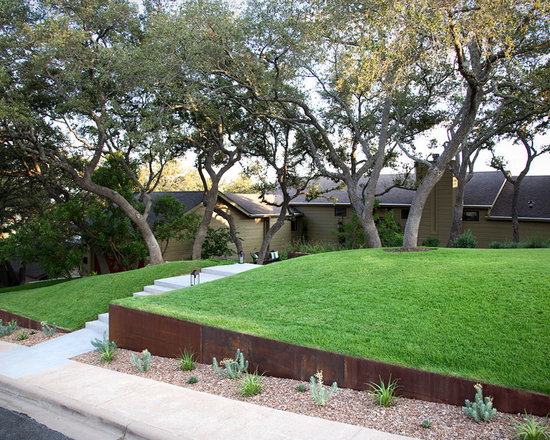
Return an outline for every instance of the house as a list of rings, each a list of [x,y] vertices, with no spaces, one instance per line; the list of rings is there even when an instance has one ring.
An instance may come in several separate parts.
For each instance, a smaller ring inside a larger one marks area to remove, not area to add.
[[[463,214],[463,230],[470,229],[477,239],[478,247],[487,247],[491,241],[512,241],[511,211],[513,187],[498,170],[488,172],[476,172],[466,186]],[[302,213],[307,239],[337,242],[337,237],[331,232],[338,229],[339,222],[349,222],[353,211],[346,190],[339,188],[331,191],[337,184],[327,179],[323,179],[318,182],[318,191],[327,191],[322,198],[309,201],[303,195],[291,202],[293,207]],[[550,239],[550,176],[526,176],[521,186],[518,206],[519,210],[520,235],[523,240],[536,236]],[[428,237],[438,237],[442,245],[446,243],[450,230],[457,184],[456,178],[448,170],[431,193],[425,206],[419,230],[418,244]],[[381,176],[377,186],[379,204],[378,211],[379,215],[392,210],[397,222],[404,228],[415,190],[396,187],[384,192],[393,185],[396,176],[387,174]]]
[[[343,224],[351,221],[353,211],[345,188],[328,179],[319,179],[316,184],[323,196],[310,200],[303,194],[292,201],[284,224],[271,241],[270,248],[279,250],[288,246],[291,241],[300,239],[338,243],[338,238],[334,233]],[[463,230],[470,229],[477,239],[478,247],[487,247],[491,241],[508,241],[512,240],[511,207],[513,189],[499,171],[489,172],[476,172],[466,187],[463,215]],[[250,253],[259,251],[265,234],[279,215],[280,208],[271,204],[263,202],[258,194],[243,194],[219,193],[217,205],[232,215],[237,230],[242,241],[246,261],[251,261]],[[536,236],[550,239],[550,176],[527,176],[522,183],[519,202],[520,235],[523,240]],[[430,195],[425,207],[419,230],[419,246],[426,237],[438,237],[442,246],[446,243],[450,229],[457,182],[449,170],[443,176]],[[387,174],[381,176],[377,186],[378,212],[381,216],[391,210],[397,222],[404,228],[415,190],[393,187],[395,175]],[[154,198],[164,195],[171,195],[185,204],[185,212],[203,215],[204,211],[203,201],[204,195],[202,191],[154,192]],[[168,243],[160,243],[166,261],[191,259],[193,240],[177,241],[173,240]],[[226,221],[214,213],[211,228],[227,227]],[[270,201],[275,202],[273,194]]]
[[[251,253],[259,250],[266,232],[276,220],[280,213],[280,208],[261,201],[259,194],[225,194],[219,193],[217,206],[232,215],[235,226],[241,239],[246,261],[251,261]],[[271,241],[271,249],[281,249],[287,246],[290,241],[300,238],[296,228],[297,218],[302,215],[292,207],[287,214],[285,223]],[[200,191],[183,191],[181,192],[158,192],[152,194],[154,198],[164,195],[169,195],[174,197],[185,204],[185,213],[196,213],[201,216],[205,213],[203,203],[204,193]],[[170,241],[164,253],[165,260],[172,261],[191,258],[193,242],[191,239],[184,241]],[[214,228],[227,227],[227,222],[218,215],[214,214],[210,227]],[[159,243],[163,249],[165,243]],[[270,200],[274,201],[273,195]]]

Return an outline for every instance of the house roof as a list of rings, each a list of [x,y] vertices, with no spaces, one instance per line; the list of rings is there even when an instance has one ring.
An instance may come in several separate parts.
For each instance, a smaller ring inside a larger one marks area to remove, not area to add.
[[[187,212],[192,209],[203,201],[204,197],[204,191],[164,191],[162,192],[155,192],[151,193],[151,197],[152,197],[154,201],[158,198],[164,195],[168,195],[173,197],[184,204],[185,208],[184,212]]]
[[[503,186],[505,180],[504,177],[500,171],[490,171],[486,172],[475,172],[465,188],[464,201],[465,206],[491,206],[493,205]]]
[[[526,176],[521,183],[518,204],[518,213],[520,218],[546,219],[550,219],[550,176]],[[490,213],[491,217],[511,217],[511,210],[513,194],[513,185],[507,182],[504,186],[499,196]]]
[[[230,203],[235,205],[245,212],[245,214],[254,217],[266,217],[277,216],[280,214],[281,210],[279,206],[271,205],[268,203],[262,202],[261,198],[259,194],[227,193],[222,194]],[[265,195],[268,202],[274,203],[279,201],[277,195]],[[289,214],[294,215],[300,215],[300,212],[294,208],[289,208]]]
[[[314,204],[321,205],[350,205],[350,200],[348,194],[345,188],[341,188],[340,184],[326,178],[316,180],[313,190],[324,193],[313,200],[308,201],[308,194],[300,195],[291,202],[292,205]],[[392,186],[399,175],[395,174],[384,174],[380,176],[376,189],[377,197],[381,204],[404,206],[410,205],[414,194],[413,190],[394,187],[384,194],[385,189]]]

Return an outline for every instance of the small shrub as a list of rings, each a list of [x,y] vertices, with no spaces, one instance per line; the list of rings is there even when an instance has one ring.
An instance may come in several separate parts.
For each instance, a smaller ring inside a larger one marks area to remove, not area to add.
[[[215,357],[213,359],[213,367],[217,373],[226,378],[235,379],[239,377],[247,371],[248,365],[248,361],[245,361],[244,356],[240,351],[240,349],[237,349],[235,359],[225,359],[219,363],[223,364],[225,368],[223,370],[218,363]]]
[[[334,382],[328,391],[327,390],[323,383],[323,376],[322,371],[318,371],[315,375],[310,377],[310,391],[313,399],[316,404],[320,406],[325,406],[328,401],[333,395],[337,388],[337,382]]]
[[[33,335],[37,333],[33,330],[31,330],[30,333],[30,335]]]
[[[525,440],[550,440],[550,428],[547,423],[548,417],[545,418],[540,424],[536,421],[535,417],[526,413],[526,418],[524,422],[517,421],[514,427],[515,435],[514,439]]]
[[[529,248],[546,248],[550,247],[550,238],[549,240],[545,240],[545,239],[539,236],[534,236],[529,239],[526,242],[522,243],[522,247]]]
[[[191,371],[196,368],[195,367],[194,353],[187,352],[185,349],[183,353],[180,352],[180,356],[177,359],[179,363],[179,368],[183,371]]]
[[[431,247],[438,247],[440,243],[440,239],[437,237],[428,236],[422,243],[422,246]]]
[[[369,393],[375,397],[375,403],[380,406],[389,407],[395,405],[397,398],[397,392],[399,388],[397,380],[391,381],[391,374],[386,385],[380,377],[380,384],[372,382],[368,384],[370,387]]]
[[[475,248],[477,244],[477,240],[476,239],[470,230],[466,230],[461,234],[452,242],[451,246],[454,248]]]
[[[238,383],[240,390],[240,395],[247,397],[259,394],[262,390],[263,386],[262,379],[262,375],[258,374],[257,370],[251,374],[246,371],[245,376],[238,379]]]
[[[297,391],[302,393],[307,391],[307,387],[303,384],[299,384],[296,388]]]
[[[106,331],[103,335],[103,340],[96,339],[91,341],[91,344],[99,354],[100,358],[105,362],[110,362],[115,359],[117,346],[114,341],[109,341],[106,337]]]
[[[3,323],[1,318],[0,320],[0,337],[9,335],[15,331],[18,327],[18,322],[15,320],[10,321],[6,326],[3,326]]]
[[[50,325],[47,321],[43,321],[40,323],[42,327],[42,330],[47,337],[51,337],[55,335],[57,331],[57,327],[55,323],[51,324]]]
[[[136,356],[135,354],[132,354],[132,360],[134,364],[140,370],[138,371],[144,372],[148,371],[150,367],[151,353],[146,349],[142,351],[141,355],[141,359]]]
[[[424,420],[421,425],[421,427],[425,429],[429,429],[431,426],[430,422],[428,420]]]
[[[492,397],[487,397],[483,398],[482,387],[479,383],[473,386],[476,390],[475,400],[472,404],[467,398],[465,401],[465,406],[462,407],[465,414],[471,417],[476,421],[488,421],[496,414],[497,410],[492,407]]]
[[[22,331],[17,337],[18,340],[22,341],[28,339],[28,334],[24,331]]]
[[[198,379],[194,376],[190,376],[188,380],[188,384],[194,384],[198,382]]]

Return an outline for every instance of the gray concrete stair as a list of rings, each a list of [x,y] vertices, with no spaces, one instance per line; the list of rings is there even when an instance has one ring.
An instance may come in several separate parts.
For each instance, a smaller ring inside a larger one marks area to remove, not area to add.
[[[108,326],[109,320],[109,313],[98,314],[98,320],[107,324]]]
[[[209,274],[216,275],[222,277],[234,275],[243,272],[261,267],[261,265],[252,264],[248,263],[238,264],[218,266],[208,267],[201,270],[201,274]]]
[[[172,288],[169,288],[157,285],[149,285],[144,287],[143,291],[153,294],[158,294],[167,292],[173,290]]]

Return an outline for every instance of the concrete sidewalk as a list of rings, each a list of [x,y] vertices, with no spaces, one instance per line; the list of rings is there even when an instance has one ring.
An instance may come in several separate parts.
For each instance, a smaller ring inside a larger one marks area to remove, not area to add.
[[[0,387],[3,400],[31,402],[42,407],[66,412],[68,416],[81,418],[89,424],[94,423],[123,434],[125,439],[150,439],[166,440],[175,439],[198,440],[211,440],[216,437],[261,440],[315,439],[384,440],[406,440],[407,438],[355,426],[273,409],[191,390],[173,385],[75,362],[69,362],[38,373],[22,376],[15,379],[0,374]],[[18,349],[15,344],[0,342],[0,350],[5,352]],[[88,439],[106,439],[105,434],[98,433],[98,437],[80,437]]]

